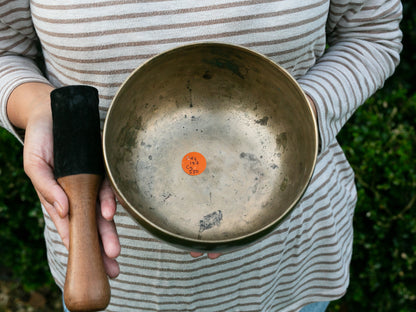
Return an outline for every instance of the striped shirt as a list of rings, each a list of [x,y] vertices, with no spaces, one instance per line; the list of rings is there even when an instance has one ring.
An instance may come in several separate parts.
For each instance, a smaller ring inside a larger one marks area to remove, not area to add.
[[[192,42],[211,41],[242,45],[265,55],[288,70],[317,105],[320,141],[320,151],[314,174],[306,192],[291,214],[270,234],[244,249],[226,253],[214,261],[203,257],[192,259],[187,252],[168,245],[145,232],[121,206],[115,217],[122,249],[119,259],[121,274],[110,282],[112,295],[107,311],[295,311],[311,302],[333,300],[342,296],[347,290],[353,237],[352,222],[356,198],[354,175],[336,139],[338,132],[357,108],[381,86],[397,65],[401,48],[401,33],[399,29],[402,7],[399,0],[200,0],[109,0],[93,1],[15,0],[0,2],[0,124],[20,139],[19,135],[6,116],[6,104],[12,89],[25,82],[49,82],[56,86],[83,84],[95,86],[100,92],[100,113],[103,121],[113,97],[120,85],[135,68],[151,57],[171,48]],[[64,287],[67,253],[53,224],[45,212],[45,236],[50,269],[59,287]],[[44,76],[33,61],[39,54],[39,46],[43,52],[45,64]]]

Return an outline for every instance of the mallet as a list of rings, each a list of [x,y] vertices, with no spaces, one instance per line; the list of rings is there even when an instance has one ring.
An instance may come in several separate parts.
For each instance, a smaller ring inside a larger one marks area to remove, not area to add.
[[[98,192],[103,178],[104,172],[98,105],[98,91],[93,87],[79,85],[81,86],[68,86],[55,89],[51,94],[51,104],[53,120],[54,168],[55,177],[69,198],[69,220],[70,226],[69,233],[70,237],[68,263],[64,291],[64,299],[67,307],[71,312],[84,311],[95,311],[105,309],[110,299],[110,289],[103,263],[97,229],[96,212]]]

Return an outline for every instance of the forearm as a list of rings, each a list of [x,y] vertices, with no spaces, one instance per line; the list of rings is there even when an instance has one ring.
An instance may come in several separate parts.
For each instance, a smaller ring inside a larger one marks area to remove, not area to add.
[[[3,1],[0,7],[0,115],[0,126],[6,129],[16,136],[21,142],[23,140],[16,128],[21,128],[25,129],[28,117],[34,108],[38,108],[38,104],[41,97],[39,97],[45,90],[44,84],[48,85],[48,81],[38,67],[36,61],[40,56],[37,43],[36,31],[33,26],[29,1]]]
[[[325,53],[309,71],[305,76],[301,77],[298,81],[303,89],[312,99],[316,106],[319,125],[321,144],[323,149],[332,142],[343,126],[361,104],[378,89],[393,72],[398,63],[401,46],[401,33],[399,27],[399,23],[401,19],[401,6],[399,0],[368,0],[363,2],[364,7],[357,11],[349,10],[343,6],[333,7],[346,10],[343,14],[339,12],[333,12],[331,21],[343,16],[347,18],[340,19],[328,35],[330,46]],[[333,0],[333,2],[341,3],[341,0]]]
[[[29,119],[36,114],[51,114],[50,103],[50,93],[54,88],[49,84],[37,82],[30,82],[22,84],[13,90],[7,102],[7,114],[10,121],[16,128],[26,129]]]

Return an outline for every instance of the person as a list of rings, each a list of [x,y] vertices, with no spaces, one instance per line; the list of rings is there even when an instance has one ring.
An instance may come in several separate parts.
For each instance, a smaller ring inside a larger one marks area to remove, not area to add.
[[[268,0],[142,1],[76,0],[63,2],[47,0],[0,1],[0,124],[24,144],[24,168],[40,198],[45,220],[45,237],[49,266],[58,286],[64,288],[68,242],[68,199],[53,177],[53,157],[50,91],[63,85],[84,84],[95,86],[100,93],[100,116],[103,121],[113,97],[121,84],[132,71],[149,58],[174,47],[192,42],[213,41],[242,45],[263,54],[283,67],[297,80],[314,105],[319,129],[320,148],[314,174],[305,193],[290,215],[271,233],[256,243],[239,250],[205,256],[172,247],[144,231],[116,201],[108,181],[104,181],[99,194],[100,212],[98,228],[103,245],[103,258],[110,281],[112,296],[107,311],[300,311],[324,311],[329,302],[343,296],[348,286],[353,234],[352,219],[357,196],[354,183],[354,174],[335,137],[356,109],[384,83],[397,66],[402,45],[399,24],[403,13],[400,0]]]

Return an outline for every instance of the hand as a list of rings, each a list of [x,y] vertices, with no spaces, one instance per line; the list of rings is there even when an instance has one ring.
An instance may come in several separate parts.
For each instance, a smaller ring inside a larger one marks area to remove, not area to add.
[[[221,253],[208,253],[208,258],[213,259],[215,259],[221,256]],[[190,255],[195,258],[199,257],[203,255],[203,253],[199,252],[190,252]]]
[[[31,180],[41,202],[50,217],[54,223],[61,238],[67,249],[69,248],[69,220],[68,216],[69,206],[68,199],[64,191],[55,180],[53,172],[53,152],[52,119],[50,105],[49,90],[36,98],[37,106],[31,106],[30,112],[26,106],[26,115],[23,119],[24,114],[19,114],[17,109],[13,111],[13,106],[8,107],[9,117],[13,123],[11,116],[22,116],[21,122],[16,123],[25,129],[24,152],[24,170]],[[115,258],[120,254],[120,245],[113,219],[116,209],[116,205],[115,198],[108,181],[104,180],[99,192],[99,202],[97,206],[97,224],[102,244],[104,265],[107,273],[111,278],[116,277],[119,273],[119,267]],[[17,104],[16,100],[13,104]]]
[[[315,104],[313,100],[307,95],[307,98],[314,114],[315,119],[317,119],[317,112]]]

